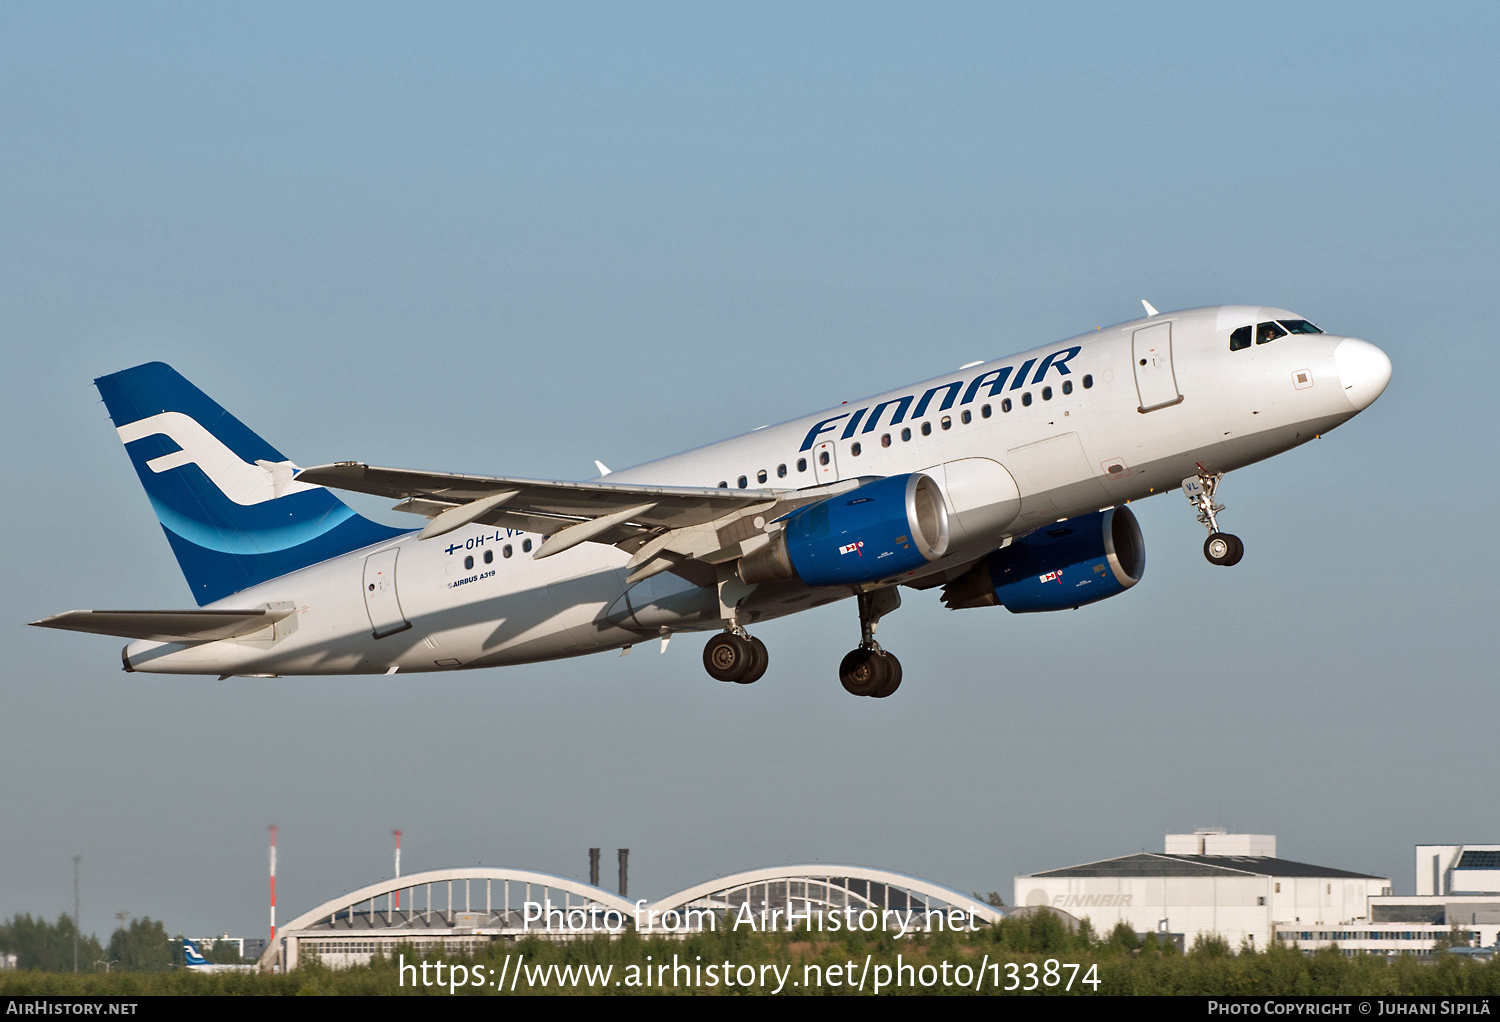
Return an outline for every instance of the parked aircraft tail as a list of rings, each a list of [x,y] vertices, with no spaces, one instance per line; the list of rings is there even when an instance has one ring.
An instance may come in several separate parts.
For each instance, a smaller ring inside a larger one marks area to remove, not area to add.
[[[323,487],[295,481],[296,465],[165,363],[151,362],[94,380],[199,606],[272,578],[403,533],[360,516]]]

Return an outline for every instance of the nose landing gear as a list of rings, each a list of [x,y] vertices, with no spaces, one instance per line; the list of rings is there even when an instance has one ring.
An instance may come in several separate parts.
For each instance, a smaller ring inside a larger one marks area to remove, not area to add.
[[[879,619],[900,606],[900,596],[897,587],[888,587],[871,592],[860,592],[857,597],[861,624],[862,640],[860,646],[845,656],[840,666],[840,680],[845,690],[854,695],[884,698],[895,692],[902,681],[902,670],[899,660],[881,647],[874,639],[875,629]]]
[[[1183,480],[1182,489],[1189,502],[1198,510],[1197,520],[1211,531],[1204,545],[1204,555],[1210,563],[1222,566],[1233,566],[1243,558],[1244,546],[1239,537],[1219,531],[1216,515],[1225,507],[1214,502],[1214,494],[1224,473],[1210,473],[1199,463],[1198,473]]]

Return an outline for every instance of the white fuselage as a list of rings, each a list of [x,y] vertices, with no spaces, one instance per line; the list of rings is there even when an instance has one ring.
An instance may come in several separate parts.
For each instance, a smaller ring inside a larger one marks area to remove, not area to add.
[[[1051,523],[1169,490],[1197,471],[1228,472],[1298,446],[1355,415],[1380,392],[1360,376],[1366,343],[1328,334],[1294,334],[1231,352],[1229,333],[1245,324],[1296,317],[1282,309],[1228,306],[1165,314],[1093,332],[615,473],[608,482],[793,490],[848,479],[924,471],[937,480],[956,524],[949,550],[920,574],[950,577],[1003,542]],[[628,554],[612,546],[589,542],[540,561],[531,556],[542,537],[476,525],[423,541],[414,532],[260,584],[210,605],[224,610],[295,604],[295,614],[252,636],[188,646],[141,640],[125,648],[126,667],[138,671],[235,675],[379,673],[459,669],[531,662],[623,647],[666,632],[722,628],[719,593],[665,573],[638,583],[625,598]],[[740,624],[764,620],[849,596],[851,588],[813,590],[794,582],[752,587],[739,602]],[[1078,351],[1037,379],[1046,359],[1076,347]],[[383,617],[407,628],[375,638]],[[371,597],[370,573],[386,570],[378,597]]]

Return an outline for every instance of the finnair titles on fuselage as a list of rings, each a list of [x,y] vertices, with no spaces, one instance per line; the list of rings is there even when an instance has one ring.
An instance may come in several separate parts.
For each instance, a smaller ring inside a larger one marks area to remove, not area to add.
[[[715,631],[703,652],[707,671],[719,680],[752,683],[768,669],[768,649],[746,629],[767,620],[855,595],[862,639],[839,668],[843,686],[856,695],[887,697],[901,683],[901,664],[875,641],[876,622],[899,606],[901,589],[938,589],[950,609],[1003,606],[1014,613],[1076,608],[1124,592],[1143,577],[1144,541],[1126,502],[1180,487],[1209,533],[1204,556],[1230,566],[1244,554],[1241,541],[1218,527],[1215,493],[1224,473],[1294,448],[1353,417],[1381,395],[1391,376],[1390,360],[1372,343],[1326,333],[1294,313],[1269,307],[1227,306],[1160,314],[1147,317],[943,376],[587,482],[571,483],[379,468],[352,461],[302,470],[167,366],[152,362],[95,381],[198,603],[198,610],[68,612],[35,624],[133,638],[122,654],[126,671],[251,676],[439,671],[523,663],[627,647],[682,631]],[[421,530],[402,531],[364,519],[330,493],[328,486],[380,495],[428,521]]]

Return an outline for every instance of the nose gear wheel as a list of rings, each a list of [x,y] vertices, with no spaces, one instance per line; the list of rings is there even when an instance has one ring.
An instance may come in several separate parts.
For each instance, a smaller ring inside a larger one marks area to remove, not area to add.
[[[1221,566],[1232,566],[1242,559],[1245,547],[1239,537],[1219,531],[1217,514],[1225,510],[1224,506],[1215,502],[1214,497],[1219,483],[1224,475],[1220,472],[1211,473],[1199,462],[1197,474],[1183,480],[1182,489],[1189,501],[1196,509],[1198,522],[1210,530],[1210,535],[1204,545],[1204,556],[1210,563]]]

